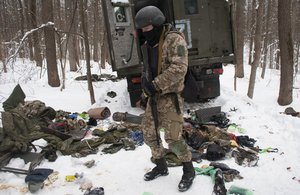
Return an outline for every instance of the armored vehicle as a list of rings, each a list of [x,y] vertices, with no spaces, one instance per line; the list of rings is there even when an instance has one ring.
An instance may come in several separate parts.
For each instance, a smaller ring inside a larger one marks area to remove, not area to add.
[[[186,82],[185,88],[193,88],[187,94],[183,94],[186,102],[199,102],[220,96],[220,86],[219,77],[223,72],[223,63],[234,63],[233,31],[231,21],[231,10],[228,1],[224,0],[103,0],[102,2],[107,32],[112,66],[114,71],[117,71],[119,77],[127,77],[128,90],[130,98],[131,106],[135,107],[136,103],[139,99],[142,92],[140,84],[140,79],[142,68],[142,58],[140,48],[141,41],[135,28],[134,18],[136,13],[142,8],[149,5],[153,5],[159,8],[166,16],[166,22],[172,24],[185,35],[188,47],[189,67],[188,76],[192,77],[193,82]]]

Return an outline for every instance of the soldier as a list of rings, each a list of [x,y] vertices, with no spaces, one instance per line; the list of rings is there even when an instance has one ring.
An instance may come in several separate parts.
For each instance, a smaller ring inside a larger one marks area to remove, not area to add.
[[[142,75],[142,80],[141,85],[145,94],[149,97],[142,124],[145,143],[149,146],[156,165],[152,170],[144,175],[144,180],[149,181],[154,179],[160,176],[164,176],[168,175],[168,170],[165,158],[166,150],[163,146],[159,132],[162,128],[164,131],[164,138],[168,145],[169,149],[177,155],[183,165],[183,175],[178,187],[179,191],[185,191],[189,189],[193,182],[195,175],[194,168],[191,159],[191,154],[182,136],[183,114],[182,116],[183,104],[183,99],[180,95],[184,87],[184,80],[188,65],[188,56],[187,45],[184,36],[169,24],[165,24],[165,17],[161,11],[155,6],[146,6],[137,12],[135,18],[136,28],[140,31],[139,38],[142,43],[141,48],[143,57],[144,69]]]

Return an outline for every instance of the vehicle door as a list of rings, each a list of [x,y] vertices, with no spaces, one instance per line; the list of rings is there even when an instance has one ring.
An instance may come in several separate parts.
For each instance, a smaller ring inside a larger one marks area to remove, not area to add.
[[[122,1],[114,0],[103,0],[102,3],[105,22],[107,33],[109,49],[111,59],[112,67],[114,71],[125,71],[136,66],[140,66],[139,55],[137,51],[137,45],[136,40],[134,36],[134,22],[131,8],[130,3],[123,0]]]

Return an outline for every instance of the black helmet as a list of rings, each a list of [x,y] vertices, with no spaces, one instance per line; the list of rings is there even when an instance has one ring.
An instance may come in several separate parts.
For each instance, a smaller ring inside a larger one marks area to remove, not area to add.
[[[146,6],[138,11],[135,17],[135,22],[137,30],[138,29],[140,29],[148,25],[158,26],[162,25],[165,21],[165,17],[163,14],[157,7],[153,6]]]

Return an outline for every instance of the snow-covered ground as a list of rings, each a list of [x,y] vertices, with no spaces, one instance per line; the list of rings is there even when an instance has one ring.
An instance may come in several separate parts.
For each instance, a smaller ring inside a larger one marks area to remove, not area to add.
[[[277,101],[279,90],[279,72],[275,70],[267,70],[265,79],[257,78],[255,86],[254,98],[250,99],[246,96],[250,74],[250,66],[245,67],[245,78],[237,80],[237,91],[233,91],[233,84],[234,66],[228,64],[224,69],[224,74],[220,77],[221,87],[221,96],[206,104],[191,104],[186,106],[195,110],[200,107],[221,106],[223,112],[226,112],[231,123],[235,123],[245,129],[244,134],[257,140],[256,145],[262,148],[272,147],[279,149],[278,153],[265,153],[259,154],[258,167],[246,167],[237,165],[233,158],[221,161],[232,168],[237,169],[244,178],[240,180],[235,180],[226,184],[227,189],[233,185],[253,190],[255,195],[300,195],[300,119],[292,116],[281,114],[287,106],[278,106]],[[104,154],[100,152],[83,158],[74,158],[70,156],[63,156],[58,153],[59,157],[55,162],[49,162],[45,159],[38,168],[50,168],[59,173],[58,178],[54,183],[40,190],[35,194],[85,194],[79,189],[81,182],[92,182],[94,187],[103,187],[106,195],[167,195],[182,194],[176,189],[182,175],[182,167],[176,167],[170,168],[168,176],[145,182],[142,176],[154,166],[150,160],[150,150],[145,144],[132,151],[122,150],[114,154]],[[83,70],[76,73],[67,73],[66,89],[61,91],[60,88],[51,88],[47,83],[47,74],[44,69],[36,68],[27,60],[18,60],[12,69],[10,65],[8,73],[0,72],[0,110],[3,111],[2,104],[11,93],[16,84],[20,84],[26,95],[26,100],[42,100],[46,105],[58,110],[63,110],[73,112],[82,112],[97,106],[108,106],[112,113],[118,111],[139,114],[144,112],[138,108],[131,107],[125,78],[117,82],[107,81],[93,83],[96,100],[95,104],[91,105],[86,81],[74,81],[75,77],[86,74]],[[26,189],[25,176],[11,173],[0,172],[0,194],[6,195],[11,194],[31,194]],[[209,176],[199,175],[195,178],[192,188],[183,194],[195,194],[208,195],[212,194],[214,184]],[[300,76],[296,75],[293,96],[294,100],[291,105],[296,111],[300,111]],[[65,182],[65,176],[76,173],[84,173],[83,179],[73,182]],[[114,74],[108,65],[106,69],[100,70],[94,62],[92,73],[97,74],[105,73]],[[22,159],[13,159],[8,166],[23,168],[27,167]],[[92,159],[96,161],[96,165],[89,169],[82,164]],[[97,122],[99,127],[106,126],[112,119]],[[194,167],[200,167],[211,162],[204,160],[200,164],[194,162]],[[107,96],[108,91],[115,91],[117,95],[114,99]],[[36,144],[45,144],[43,140],[37,140]],[[237,108],[236,112],[230,112],[231,108]],[[258,75],[260,75],[260,69],[258,69]],[[233,133],[240,135],[237,131]]]

